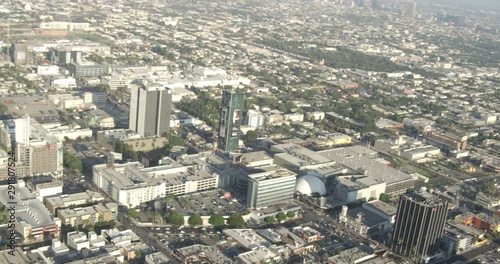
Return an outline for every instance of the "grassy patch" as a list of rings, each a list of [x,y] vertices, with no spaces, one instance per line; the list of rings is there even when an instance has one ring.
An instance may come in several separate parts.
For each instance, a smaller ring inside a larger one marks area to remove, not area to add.
[[[426,170],[420,169],[415,172],[429,178],[433,178],[437,176],[436,175]]]
[[[73,33],[72,35],[80,38],[88,40],[94,42],[106,45],[111,45],[112,43],[111,41],[107,39],[95,34],[85,33]]]

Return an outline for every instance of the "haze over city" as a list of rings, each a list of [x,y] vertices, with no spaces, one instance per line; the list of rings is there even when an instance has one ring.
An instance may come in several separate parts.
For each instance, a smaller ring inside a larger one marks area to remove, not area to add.
[[[405,263],[453,264],[500,263],[500,2],[491,0],[177,0],[72,0],[28,1],[6,0],[0,3],[0,263],[86,264],[91,263],[228,263],[388,264]]]

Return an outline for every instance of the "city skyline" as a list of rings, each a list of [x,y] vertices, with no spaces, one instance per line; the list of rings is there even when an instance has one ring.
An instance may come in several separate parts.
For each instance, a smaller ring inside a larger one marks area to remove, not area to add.
[[[27,1],[7,0],[0,3],[0,237],[0,263],[25,264],[145,263],[149,264],[206,263],[241,264],[245,263],[316,264],[347,263],[372,264],[460,264],[497,263],[500,259],[500,52],[500,4],[494,0],[239,0],[155,1],[145,0]]]

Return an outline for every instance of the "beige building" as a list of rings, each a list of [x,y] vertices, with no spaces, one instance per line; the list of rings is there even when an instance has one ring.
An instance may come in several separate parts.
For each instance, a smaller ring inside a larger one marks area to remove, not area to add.
[[[46,198],[44,203],[47,208],[53,215],[57,215],[57,210],[60,209],[72,206],[80,205],[84,205],[84,204],[102,201],[105,199],[100,193],[87,190],[86,192],[77,193],[73,194],[65,194]]]
[[[76,226],[82,224],[94,224],[97,222],[103,222],[115,220],[118,208],[118,205],[114,203],[107,203],[109,204],[102,205],[100,204],[87,207],[78,208],[70,209],[62,209],[58,211],[59,219],[61,220],[61,224],[65,225],[69,225]]]
[[[59,170],[60,165],[58,162],[58,155],[59,149],[58,144],[52,144],[47,143],[39,145],[32,144],[29,148],[31,160],[30,159],[31,175],[37,175],[50,173]]]

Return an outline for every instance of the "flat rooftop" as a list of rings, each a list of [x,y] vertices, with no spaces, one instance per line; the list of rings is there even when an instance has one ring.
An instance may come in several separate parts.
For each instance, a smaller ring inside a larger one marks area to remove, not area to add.
[[[226,229],[222,231],[225,235],[230,237],[243,247],[247,249],[251,249],[260,247],[261,246],[269,247],[272,244],[259,235],[256,231],[257,230],[249,229]]]
[[[33,261],[29,259],[27,255],[22,251],[20,247],[16,247],[14,251],[14,255],[9,254],[10,250],[11,249],[0,251],[0,263],[5,264],[28,264],[33,263]]]
[[[441,150],[438,148],[433,146],[427,145],[425,146],[415,147],[403,150],[403,152],[407,152],[413,154],[418,154],[427,152]]]
[[[201,165],[205,164],[208,165],[221,165],[229,163],[233,162],[232,161],[228,159],[212,153],[213,152],[201,152],[199,153],[190,155],[186,155],[179,157],[176,159],[180,164],[185,165],[196,165],[194,164]]]
[[[166,264],[172,263],[172,259],[168,257],[164,254],[160,252],[157,252],[152,254],[146,255],[145,260],[147,263]]]
[[[253,152],[245,153],[241,155],[241,160],[243,163],[248,162],[252,162],[268,160],[272,160],[272,157],[268,155],[265,151],[256,151],[258,152]]]
[[[200,181],[214,178],[214,174],[217,173],[214,169],[206,164],[204,165],[195,165],[183,166],[173,160],[173,163],[171,164],[145,168],[140,169],[146,176],[159,182],[165,182],[167,186],[172,186],[176,185],[183,184],[189,181]]]
[[[106,206],[98,204],[99,205],[95,205],[86,207],[81,207],[70,209],[60,209],[58,212],[58,216],[65,219],[84,216],[89,215],[94,215],[98,212],[102,212],[111,211]]]
[[[207,260],[199,263],[206,263],[221,264],[232,263],[232,261],[225,256],[219,249],[214,246],[208,246],[196,244],[194,245],[185,247],[177,249],[177,252],[187,258],[190,256],[197,256],[201,260]]]
[[[272,249],[263,247],[257,249],[239,254],[237,257],[239,259],[238,263],[243,263],[247,264],[260,263],[265,260],[275,257],[278,254],[276,254],[270,250]]]
[[[361,216],[361,222],[359,223],[368,227],[372,227],[384,222],[386,222],[386,219],[364,208],[360,207],[353,209],[347,211],[347,215],[353,220],[351,221],[357,222],[358,215],[359,216]]]
[[[248,176],[250,179],[257,181],[263,181],[280,178],[284,177],[288,177],[292,176],[295,177],[296,175],[295,173],[289,170],[284,168],[277,167],[275,168],[277,169],[268,171],[252,174]]]
[[[360,259],[364,258],[368,259],[371,254],[374,258],[375,256],[373,251],[371,248],[362,246],[358,246],[350,249],[345,250],[336,255],[331,258],[335,263],[357,263]]]
[[[307,169],[308,170],[316,172],[326,177],[334,175],[343,174],[348,173],[349,169],[341,164],[336,163],[338,162],[331,161],[331,162],[319,164],[317,165],[311,165],[306,167]]]
[[[37,184],[36,187],[37,190],[41,189],[45,189],[57,187],[62,187],[63,185],[64,184],[60,181],[55,181],[51,182],[48,182]]]
[[[408,197],[409,198],[413,201],[418,203],[421,205],[429,207],[435,207],[433,206],[443,205],[447,203],[447,201],[442,199],[438,196],[428,192],[425,190],[417,190],[417,191],[404,194],[404,196]]]
[[[32,118],[31,118],[30,122],[31,128],[31,133],[30,138],[38,139],[42,142],[46,141],[47,143],[54,144],[61,143],[61,141],[51,133],[45,129],[42,125]]]
[[[16,184],[16,214],[15,214],[17,223],[23,221],[35,228],[52,225],[55,224],[54,218],[48,211],[42,203],[37,199],[24,187],[20,187],[19,184]],[[9,198],[8,187],[8,185],[0,186],[0,202],[8,208],[8,202],[13,201]]]
[[[330,160],[322,155],[318,153],[301,146],[289,143],[285,144],[275,145],[271,147],[271,151],[275,153],[275,157],[279,157],[296,166],[299,167],[329,162]]]
[[[317,153],[332,161],[334,161],[346,167],[379,181],[384,181],[389,185],[397,183],[402,181],[411,180],[412,176],[408,174],[379,162],[380,161],[375,160],[377,152],[361,146],[355,146],[351,147],[345,147],[320,151]]]
[[[52,114],[57,115],[57,107],[47,99],[41,96],[22,96],[18,97],[6,97],[2,98],[3,103],[7,106],[7,114],[11,114],[15,117],[21,117],[27,114],[34,117]]]
[[[390,216],[395,215],[396,215],[397,211],[397,208],[384,202],[379,200],[374,200],[376,201],[371,201],[367,203],[363,204],[363,206],[368,207],[370,207],[382,212]]]
[[[94,166],[94,170],[96,171],[105,178],[109,181],[114,183],[114,185],[118,188],[123,190],[128,189],[143,188],[141,187],[158,185],[159,183],[151,177],[145,173],[141,171],[142,165],[138,162],[132,162],[124,164],[115,164],[113,168],[108,168],[106,164]]]
[[[98,192],[93,192],[88,190],[85,192],[83,192],[71,194],[64,194],[45,198],[47,203],[49,203],[53,205],[63,205],[67,203],[71,203],[73,202],[85,200],[86,201],[102,200],[105,198]]]

